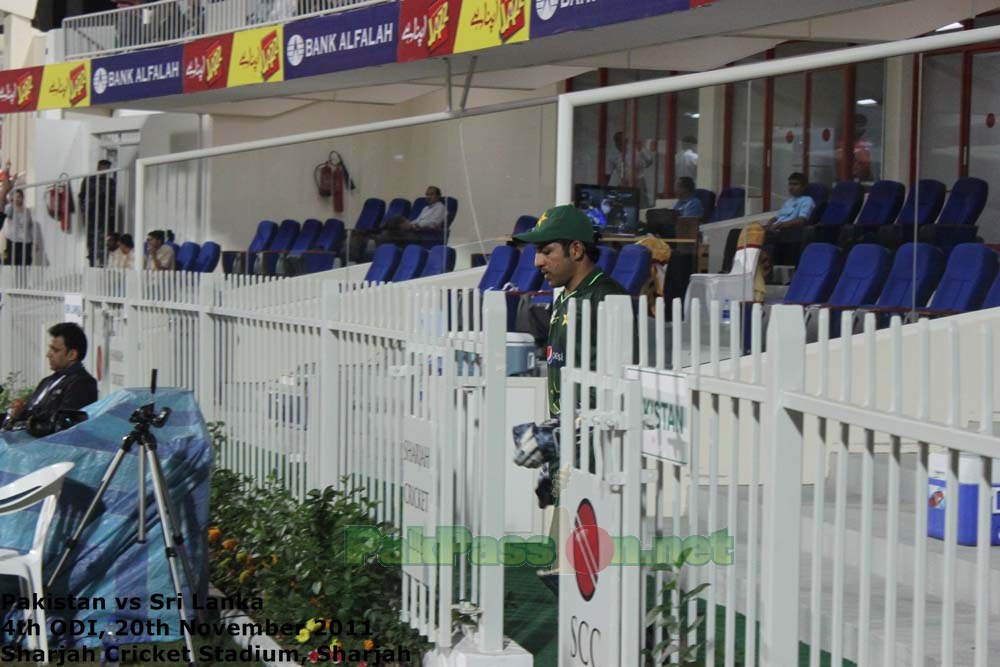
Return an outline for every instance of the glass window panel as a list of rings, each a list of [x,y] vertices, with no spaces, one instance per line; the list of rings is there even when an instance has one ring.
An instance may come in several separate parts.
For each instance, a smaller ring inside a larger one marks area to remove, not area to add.
[[[885,98],[884,61],[860,63],[856,68],[856,96],[854,110],[854,129],[855,135],[852,168],[852,178],[863,183],[871,183],[882,178],[884,104]]]
[[[817,182],[830,186],[838,179],[840,151],[840,142],[843,135],[843,115],[845,80],[845,70],[841,68],[813,72],[811,76],[810,124],[809,143],[809,172],[807,176],[810,182]],[[782,174],[775,172],[773,179],[781,178]]]
[[[772,137],[771,207],[776,208],[787,196],[786,180],[791,173],[803,171],[803,116],[805,81],[805,74],[794,74],[776,78],[774,82],[774,119]]]
[[[687,176],[697,181],[699,122],[699,90],[686,90],[677,93],[677,134],[673,154],[675,166],[675,178]]]
[[[599,116],[599,105],[593,105],[576,108],[574,118],[574,183],[597,183],[599,179],[598,156]],[[595,70],[576,77],[572,80],[573,90],[583,90],[599,87],[599,75]]]
[[[946,54],[925,57],[923,61],[923,82],[921,131],[919,152],[920,160],[919,168],[920,178],[934,178],[950,186],[958,176],[958,154],[960,142],[960,114],[962,54]]]
[[[1000,129],[996,123],[1000,110],[1000,52],[976,54],[973,58],[971,101],[969,175],[986,180],[989,185],[987,204],[978,222],[980,234],[986,242],[993,243],[1000,241],[1000,231],[996,222],[1000,217],[1000,196],[996,193],[1000,185]]]
[[[762,194],[763,168],[764,161],[763,140],[764,102],[766,85],[762,79],[748,82],[734,83],[733,96],[732,127],[732,153],[730,157],[730,182],[732,186],[745,188],[750,198],[760,198]],[[747,134],[748,127],[748,112],[749,116],[749,138]]]

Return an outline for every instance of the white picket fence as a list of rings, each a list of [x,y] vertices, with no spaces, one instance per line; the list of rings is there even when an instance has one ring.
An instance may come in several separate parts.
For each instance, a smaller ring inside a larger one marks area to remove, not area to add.
[[[631,304],[608,299],[592,332],[586,307],[582,314],[583,354],[578,366],[564,371],[563,396],[594,396],[592,405],[563,406],[563,433],[574,433],[580,445],[561,500],[575,519],[561,537],[571,551],[587,538],[583,501],[593,505],[597,524],[614,536],[638,536],[643,550],[671,537],[708,536],[726,528],[733,541],[733,564],[718,564],[717,552],[705,566],[685,565],[680,583],[687,591],[708,583],[701,593],[704,649],[698,664],[800,665],[800,640],[808,645],[808,664],[905,665],[988,665],[1000,646],[991,630],[1000,618],[1000,559],[988,545],[999,537],[991,458],[1000,454],[1000,441],[993,433],[996,314],[975,314],[975,326],[949,320],[902,326],[896,317],[887,330],[876,332],[874,315],[866,316],[863,335],[829,340],[829,311],[820,312],[820,342],[807,347],[801,306],[777,306],[771,311],[765,340],[761,306],[725,326],[714,303],[706,336],[697,314],[684,326],[664,327],[664,302],[657,302],[654,337],[639,328],[638,366],[631,366]],[[667,637],[662,623],[646,625],[646,615],[660,597],[666,574],[646,565],[610,567],[592,577],[597,593],[567,577],[560,588],[560,664],[639,664],[638,647],[651,649]],[[653,408],[672,407],[678,385],[685,397],[687,448],[663,448],[672,435],[656,429]],[[963,500],[961,525],[974,527],[978,546],[958,546],[960,459],[965,490],[978,489],[978,501]],[[928,538],[928,515],[943,514],[944,540]],[[944,453],[940,484],[929,478],[934,452]],[[969,390],[977,399],[978,424],[967,425]],[[593,371],[587,350],[591,334],[601,343]],[[694,619],[700,608],[692,602],[686,612]],[[597,552],[583,545],[582,553],[597,559]],[[845,332],[853,314],[843,313]]]
[[[348,476],[379,504],[372,519],[391,524],[404,538],[416,529],[429,539],[439,535],[438,527],[464,526],[474,535],[500,535],[504,532],[505,404],[505,341],[506,303],[502,294],[435,286],[423,280],[405,285],[368,286],[309,276],[283,279],[174,272],[155,273],[88,269],[65,292],[44,288],[46,270],[35,267],[0,268],[0,336],[4,342],[1,374],[17,371],[24,386],[32,386],[45,375],[46,328],[63,320],[66,294],[81,293],[91,348],[85,363],[99,379],[103,396],[118,386],[145,386],[151,368],[159,368],[159,385],[192,389],[207,421],[224,421],[227,441],[220,455],[223,466],[262,481],[271,474],[300,497]],[[451,647],[455,610],[478,619],[478,645],[485,651],[503,650],[503,568],[457,559],[404,566],[404,609],[408,622],[440,648]],[[441,552],[451,554],[454,540],[445,533]]]

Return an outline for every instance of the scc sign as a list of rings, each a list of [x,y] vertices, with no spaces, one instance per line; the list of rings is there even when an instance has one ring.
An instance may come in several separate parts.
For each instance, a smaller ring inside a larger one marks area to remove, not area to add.
[[[578,593],[584,603],[591,603],[598,591],[598,585],[601,575],[613,557],[614,546],[608,533],[598,525],[597,514],[590,500],[584,497],[580,502],[574,520],[574,528],[570,536],[566,552],[569,565],[574,570]],[[569,657],[572,664],[588,667],[611,667],[603,664],[606,649],[602,641],[602,632],[591,612],[597,611],[596,607],[585,610],[580,608],[580,614],[573,614],[570,619],[570,634]]]

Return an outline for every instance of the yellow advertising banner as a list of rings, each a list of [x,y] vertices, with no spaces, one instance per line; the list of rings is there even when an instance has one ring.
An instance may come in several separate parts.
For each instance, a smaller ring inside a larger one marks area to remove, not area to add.
[[[274,82],[284,80],[283,53],[283,27],[279,25],[237,32],[233,34],[232,48],[229,66],[228,87]]]
[[[463,0],[457,30],[453,52],[458,53],[525,41],[529,39],[531,15],[531,0]]]
[[[37,109],[77,108],[90,106],[91,97],[90,92],[91,60],[81,60],[44,66],[38,100]]]

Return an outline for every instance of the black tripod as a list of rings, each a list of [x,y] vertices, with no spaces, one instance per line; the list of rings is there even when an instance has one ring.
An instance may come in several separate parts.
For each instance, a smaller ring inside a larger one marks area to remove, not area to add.
[[[183,537],[178,527],[175,510],[167,493],[167,485],[157,453],[157,440],[150,427],[161,428],[168,421],[171,410],[165,407],[157,414],[154,409],[157,375],[157,370],[153,369],[151,376],[151,402],[135,410],[128,421],[136,425],[131,432],[123,438],[119,449],[104,475],[100,485],[81,522],[66,545],[59,561],[48,580],[47,587],[50,590],[66,564],[80,537],[93,516],[105,492],[123,460],[134,444],[138,444],[141,451],[138,460],[139,516],[137,541],[144,544],[146,540],[145,517],[146,513],[145,466],[149,464],[158,514],[161,520],[164,545],[176,598],[179,602],[179,611],[185,644],[188,650],[189,664],[195,664],[193,643],[187,622],[187,616],[177,561],[179,556],[189,588],[193,592],[191,567],[183,546]]]

